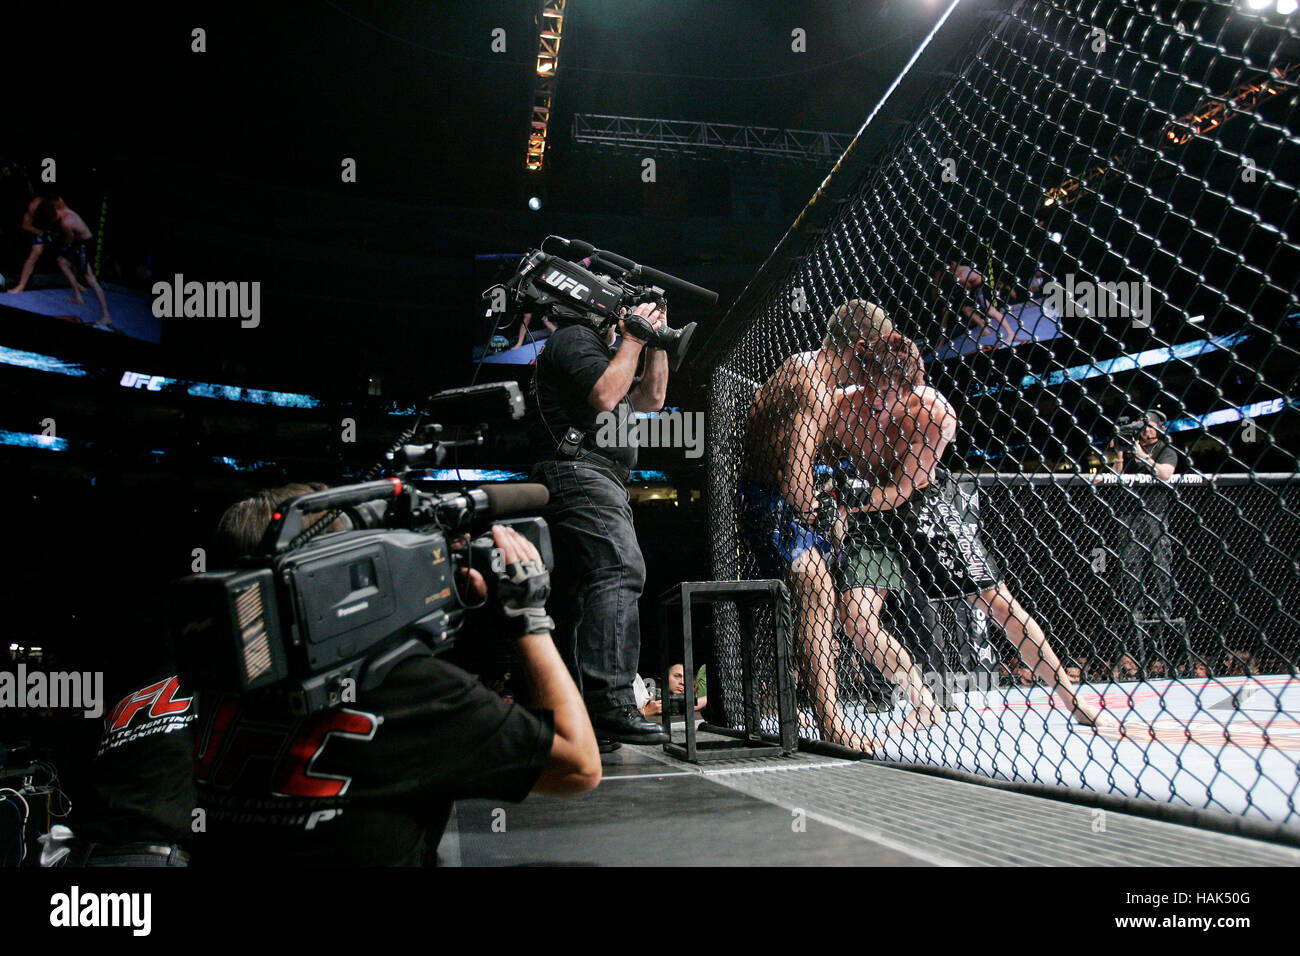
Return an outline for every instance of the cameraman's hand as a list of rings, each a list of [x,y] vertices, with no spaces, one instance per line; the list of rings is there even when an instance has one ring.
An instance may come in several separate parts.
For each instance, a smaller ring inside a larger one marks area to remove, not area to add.
[[[481,605],[486,601],[488,594],[487,582],[478,570],[468,567],[462,567],[458,574],[456,582],[462,601],[471,601],[476,605]],[[468,551],[470,540],[470,536],[466,534],[458,537],[450,542],[450,548],[454,555],[463,561],[468,557]]]
[[[479,571],[475,569],[469,568],[460,570],[459,588],[463,599],[473,599],[477,602],[483,602],[487,597],[487,583]]]
[[[495,524],[492,529],[493,538],[500,552],[503,566],[497,570],[499,599],[503,614],[511,621],[517,623],[517,636],[550,632],[555,628],[554,621],[546,614],[545,605],[550,593],[549,574],[536,547],[527,539],[511,528]]]
[[[633,310],[633,314],[646,318],[650,325],[657,331],[667,326],[666,305],[659,304],[651,302],[638,304]]]
[[[667,326],[666,315],[666,306],[662,306],[655,303],[640,303],[632,310],[632,314],[644,318],[652,328],[656,331]],[[620,318],[619,327],[620,333],[626,338],[643,345],[647,343],[643,340],[632,334],[627,330],[624,321]]]

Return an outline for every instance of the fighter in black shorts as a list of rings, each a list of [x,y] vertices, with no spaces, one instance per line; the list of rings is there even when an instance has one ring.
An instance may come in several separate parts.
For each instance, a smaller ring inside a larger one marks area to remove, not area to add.
[[[965,599],[996,621],[1040,680],[1050,687],[1070,714],[1084,724],[1118,728],[1118,722],[1079,694],[1041,628],[1012,595],[982,543],[977,525],[966,519],[938,482],[938,460],[957,433],[957,415],[945,398],[925,383],[917,346],[896,331],[861,343],[866,373],[858,387],[847,387],[839,391],[833,436],[841,454],[853,464],[861,478],[849,483],[841,500],[836,536],[843,548],[836,575],[844,626],[868,649],[889,638],[880,626],[880,611],[888,591],[904,586],[902,564],[911,567],[927,599]],[[908,689],[919,678],[914,669],[900,668],[885,675]]]

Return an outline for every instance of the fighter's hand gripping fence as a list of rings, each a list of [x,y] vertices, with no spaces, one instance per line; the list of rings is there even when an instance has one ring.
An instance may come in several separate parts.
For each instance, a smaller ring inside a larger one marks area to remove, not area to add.
[[[875,757],[1154,800],[1295,826],[1300,731],[1300,492],[1297,488],[1300,231],[1297,200],[1300,17],[1235,1],[1022,0],[985,19],[899,132],[875,156],[842,163],[830,180],[844,200],[813,202],[723,326],[740,330],[717,353],[711,385],[713,541],[716,578],[780,577],[792,587],[802,735],[872,752]],[[740,718],[739,634],[734,609],[718,608],[718,673],[709,677],[730,723]],[[759,694],[765,720],[776,727],[771,646],[755,649],[771,691]],[[900,373],[898,339],[916,344],[925,375]]]

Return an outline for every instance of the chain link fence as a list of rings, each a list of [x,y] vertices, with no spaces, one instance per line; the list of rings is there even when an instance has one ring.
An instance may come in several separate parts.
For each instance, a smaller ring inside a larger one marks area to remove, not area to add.
[[[870,752],[876,757],[1158,800],[1294,825],[1300,730],[1300,504],[1296,484],[1300,246],[1296,241],[1300,17],[1230,1],[1021,0],[990,18],[872,164],[856,164],[838,199],[809,204],[798,243],[787,238],[728,320],[739,330],[712,372],[710,400],[712,555],[718,580],[779,577],[792,587],[802,736]],[[716,687],[729,724],[740,716],[739,630],[734,608],[717,607]],[[772,647],[756,650],[764,721],[776,726]]]

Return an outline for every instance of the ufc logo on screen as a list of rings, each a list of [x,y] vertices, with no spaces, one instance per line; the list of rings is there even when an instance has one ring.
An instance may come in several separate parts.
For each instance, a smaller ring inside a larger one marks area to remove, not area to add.
[[[151,376],[147,374],[125,371],[119,383],[124,387],[160,391],[162,386],[166,381],[165,377],[160,375]]]

